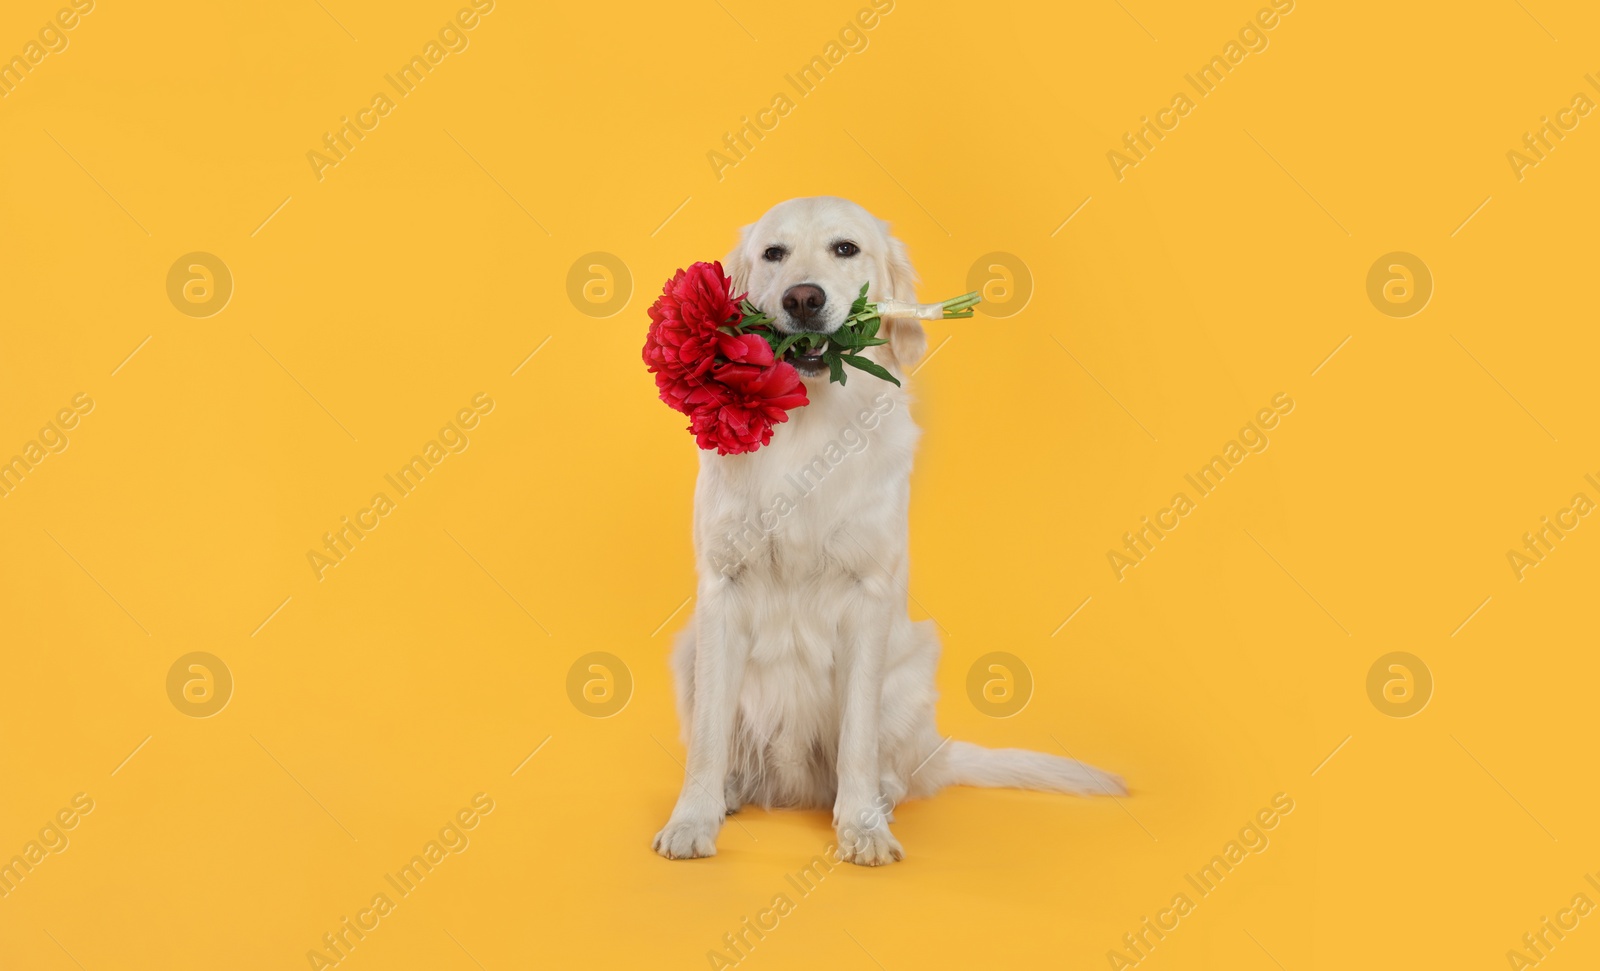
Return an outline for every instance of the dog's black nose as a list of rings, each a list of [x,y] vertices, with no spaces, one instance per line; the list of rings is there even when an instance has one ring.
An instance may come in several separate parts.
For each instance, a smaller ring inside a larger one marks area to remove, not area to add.
[[[813,329],[819,315],[826,302],[826,294],[820,287],[810,284],[798,284],[785,291],[781,302],[784,309],[795,322],[805,329]]]

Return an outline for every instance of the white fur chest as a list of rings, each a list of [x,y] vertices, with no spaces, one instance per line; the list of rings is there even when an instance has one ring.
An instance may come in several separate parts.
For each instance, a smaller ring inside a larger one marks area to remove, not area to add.
[[[846,387],[813,382],[812,403],[790,413],[790,421],[775,427],[771,443],[754,453],[728,457],[703,452],[697,490],[695,541],[702,577],[716,576],[738,585],[780,585],[791,590],[825,581],[830,573],[846,576],[865,572],[889,535],[904,530],[912,455],[919,432],[910,417],[908,396],[900,389],[859,375]]]
[[[695,535],[702,586],[717,585],[725,636],[749,648],[737,697],[740,732],[735,759],[749,767],[746,778],[762,780],[742,797],[759,803],[796,805],[831,799],[833,753],[838,746],[839,668],[848,630],[868,613],[862,598],[904,588],[906,523],[912,455],[918,435],[904,391],[860,374],[844,387],[827,385],[811,390],[812,403],[791,413],[789,421],[776,427],[770,445],[738,457],[703,453],[697,489]]]

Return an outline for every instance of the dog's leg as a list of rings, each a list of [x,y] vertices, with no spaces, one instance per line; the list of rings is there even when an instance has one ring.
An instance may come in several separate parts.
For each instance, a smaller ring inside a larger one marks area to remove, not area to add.
[[[677,803],[666,825],[656,836],[652,847],[668,859],[687,859],[714,855],[716,837],[728,808],[725,791],[739,687],[742,681],[747,649],[737,638],[728,636],[734,593],[730,581],[719,577],[701,586],[695,619],[694,693],[685,778]]]
[[[883,670],[894,601],[894,584],[888,577],[878,573],[861,578],[855,585],[855,596],[850,597],[842,655],[836,665],[841,704],[841,719],[837,765],[838,791],[833,812],[841,859],[875,867],[903,858],[903,850],[889,830],[887,817],[892,808],[880,791],[879,750],[879,728]]]

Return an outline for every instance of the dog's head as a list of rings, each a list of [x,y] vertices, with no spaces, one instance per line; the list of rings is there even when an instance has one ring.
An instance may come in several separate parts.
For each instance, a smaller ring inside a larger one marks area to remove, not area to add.
[[[781,331],[832,333],[842,325],[863,284],[867,284],[869,300],[915,300],[916,278],[903,243],[889,234],[886,223],[850,201],[829,197],[791,199],[773,207],[755,223],[743,228],[739,243],[723,262],[736,294],[747,291],[753,304],[774,317]],[[926,349],[926,335],[916,320],[885,320],[880,335],[886,337],[889,362],[904,372],[916,364]],[[794,362],[803,374],[815,375],[826,369],[820,360]]]

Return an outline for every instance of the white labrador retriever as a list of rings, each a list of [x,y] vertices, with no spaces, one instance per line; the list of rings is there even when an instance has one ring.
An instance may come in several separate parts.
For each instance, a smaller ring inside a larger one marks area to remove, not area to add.
[[[833,809],[838,858],[875,866],[903,858],[902,848],[888,828],[894,804],[954,784],[1015,787],[1085,794],[1125,792],[1120,778],[1073,760],[1019,749],[992,750],[943,739],[935,727],[935,670],[940,647],[931,621],[913,624],[906,613],[909,476],[918,435],[905,389],[851,369],[847,385],[831,384],[821,362],[799,362],[811,404],[790,412],[769,445],[753,453],[725,456],[702,450],[693,526],[699,575],[696,613],[672,657],[688,756],[686,776],[672,816],[653,842],[660,855],[675,859],[711,856],[725,815],[747,805]],[[831,332],[839,327],[864,282],[872,300],[915,300],[915,277],[903,244],[863,208],[844,200],[822,197],[781,202],[745,231],[725,263],[736,293],[743,291],[784,330]],[[883,325],[889,342],[870,352],[903,382],[926,349],[924,330],[916,321],[894,320]]]

